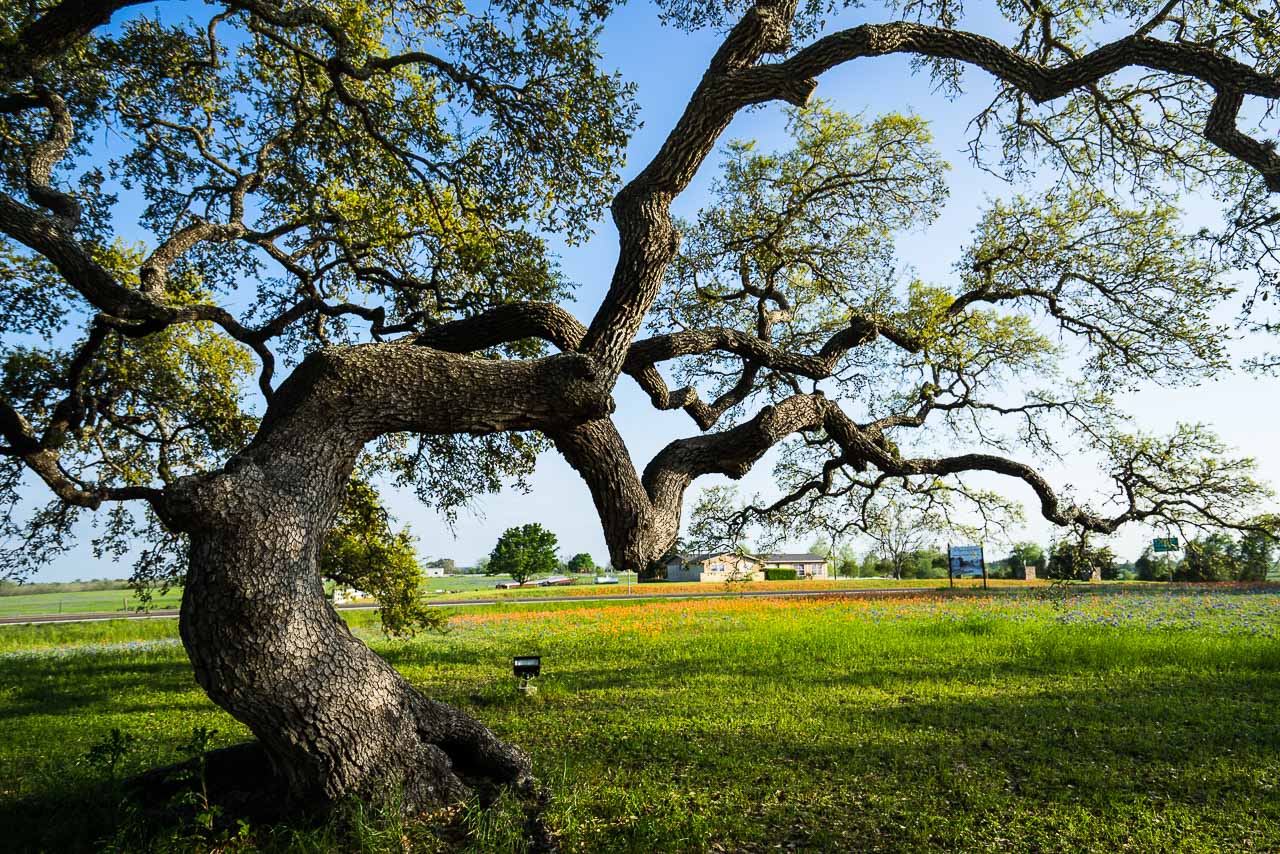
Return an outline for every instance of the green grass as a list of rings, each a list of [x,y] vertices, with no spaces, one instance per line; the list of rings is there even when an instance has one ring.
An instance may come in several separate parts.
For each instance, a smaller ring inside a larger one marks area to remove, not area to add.
[[[129,611],[135,611],[141,607],[141,602],[136,598],[131,590],[127,589],[21,594],[0,596],[0,617],[41,615],[62,613],[70,614]],[[162,596],[158,592],[152,597],[151,608],[176,608],[181,602],[181,588],[174,588]]]
[[[450,633],[401,642],[381,640],[371,612],[348,614],[357,631],[426,692],[466,709],[529,751],[552,794],[548,819],[569,851],[1112,851],[1280,851],[1280,591],[1228,589],[1208,592],[1184,589],[1077,593],[1043,590],[997,595],[921,596],[890,600],[721,600],[527,605],[460,610]],[[244,739],[244,729],[210,704],[194,683],[170,621],[0,628],[0,719],[0,823],[13,850],[57,850],[142,849],[136,837],[114,835],[134,826],[83,756],[115,726],[139,736],[120,773],[175,760],[174,748],[196,725],[218,729],[217,744]],[[362,812],[321,828],[253,827],[223,850],[403,850],[509,850],[519,838],[519,815],[510,804],[484,812],[473,805],[444,817],[407,824]],[[510,655],[529,650],[543,655],[544,674],[535,697],[519,696],[509,675]],[[168,850],[209,850],[214,846],[187,827]]]

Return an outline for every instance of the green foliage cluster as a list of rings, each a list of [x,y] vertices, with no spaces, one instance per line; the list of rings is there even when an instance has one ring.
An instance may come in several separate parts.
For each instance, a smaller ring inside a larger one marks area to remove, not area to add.
[[[1276,542],[1266,531],[1248,531],[1236,540],[1222,533],[1211,533],[1188,541],[1180,561],[1159,568],[1166,570],[1164,578],[1176,581],[1263,581],[1277,567]]]
[[[1049,552],[1045,572],[1045,578],[1060,580],[1087,581],[1096,574],[1103,579],[1107,579],[1116,561],[1115,556],[1111,549],[1105,546],[1092,546],[1075,539],[1063,539],[1052,543]]]
[[[773,567],[764,569],[764,574],[765,580],[772,581],[794,581],[797,577],[797,570],[790,568]]]
[[[995,579],[1021,579],[1025,567],[1036,572],[1036,577],[1048,577],[1043,573],[1049,559],[1039,543],[1013,543],[1008,555],[996,561],[987,561],[987,574]]]
[[[28,199],[27,159],[50,135],[48,110],[19,108],[33,90],[50,90],[67,105],[70,145],[53,178],[84,210],[73,239],[117,282],[170,308],[244,306],[230,323],[132,324],[96,315],[47,258],[5,236],[0,246],[0,392],[40,433],[68,391],[81,395],[84,414],[55,445],[64,469],[95,487],[162,486],[185,474],[215,470],[253,434],[263,401],[251,397],[259,360],[230,330],[272,327],[275,380],[314,348],[365,339],[364,324],[421,326],[463,317],[509,300],[562,300],[571,288],[547,244],[551,234],[573,245],[585,237],[619,181],[624,144],[637,123],[632,86],[597,65],[599,26],[614,4],[583,0],[500,0],[479,10],[454,4],[336,0],[300,12],[270,3],[204,7],[190,14],[153,16],[133,4],[108,27],[97,27],[29,80],[7,82],[0,125],[0,193]],[[480,494],[525,477],[546,441],[535,435],[391,437],[378,444],[368,464],[451,516]],[[62,506],[28,508],[20,459],[8,454],[0,466],[0,508],[0,541],[0,574],[23,576],[71,547],[86,514]],[[96,517],[98,556],[119,558],[140,542],[135,578],[141,587],[177,582],[185,570],[185,541],[167,535],[149,511],[111,510]],[[0,6],[0,40],[7,40],[52,8],[41,2]],[[537,355],[545,345],[525,339],[485,354]],[[194,224],[218,224],[218,234],[185,244]],[[136,246],[114,235],[125,230],[145,236]],[[149,261],[169,261],[158,280]],[[343,310],[318,311],[321,301]]]
[[[418,562],[413,540],[407,528],[397,531],[391,528],[392,518],[381,504],[376,491],[367,483],[357,479],[348,484],[345,499],[334,525],[326,536],[320,559],[320,574],[342,585],[367,592],[377,599],[382,626],[389,635],[404,636],[425,629],[443,629],[448,619],[437,610],[429,608],[421,599],[424,576]]]
[[[485,572],[489,575],[510,575],[515,582],[522,583],[536,576],[553,573],[559,565],[556,553],[557,537],[538,523],[531,523],[522,526],[509,528],[502,534],[490,556]]]
[[[596,571],[597,567],[591,555],[587,553],[579,553],[572,556],[566,565],[566,569],[572,573],[591,573]]]

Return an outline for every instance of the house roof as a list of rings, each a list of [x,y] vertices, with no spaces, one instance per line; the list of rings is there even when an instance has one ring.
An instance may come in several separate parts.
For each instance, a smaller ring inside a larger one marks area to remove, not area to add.
[[[752,555],[736,555],[728,550],[708,553],[677,553],[672,555],[668,561],[677,559],[687,563],[698,563],[712,558],[729,555],[738,556],[751,560],[765,562],[789,562],[802,563],[825,562],[826,558],[820,555],[809,553],[776,553]]]
[[[739,556],[729,551],[718,551],[707,553],[676,553],[670,556],[669,561],[678,559],[686,563],[699,563],[714,558],[724,556]],[[749,555],[740,555],[749,559],[756,559]]]

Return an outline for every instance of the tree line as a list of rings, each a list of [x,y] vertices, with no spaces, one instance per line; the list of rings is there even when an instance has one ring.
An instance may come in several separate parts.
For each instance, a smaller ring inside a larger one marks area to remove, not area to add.
[[[987,570],[991,578],[1022,578],[1026,567],[1034,570],[1035,577],[1059,580],[1087,580],[1096,576],[1105,580],[1180,581],[1186,582],[1261,581],[1280,575],[1280,556],[1274,539],[1260,531],[1245,531],[1236,538],[1217,531],[1188,540],[1180,553],[1158,553],[1148,544],[1135,560],[1122,560],[1108,545],[1097,546],[1071,539],[1054,540],[1047,548],[1029,540],[1013,544],[1004,558],[988,561]],[[880,544],[860,553],[849,545],[833,551],[822,543],[813,543],[809,550],[827,557],[832,572],[839,577],[943,578],[949,573],[946,550],[939,546],[917,546],[897,551]]]

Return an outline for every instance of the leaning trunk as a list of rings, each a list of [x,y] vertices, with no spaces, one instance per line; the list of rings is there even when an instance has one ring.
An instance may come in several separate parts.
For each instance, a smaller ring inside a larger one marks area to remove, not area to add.
[[[181,613],[181,635],[198,681],[213,701],[253,730],[297,806],[322,809],[348,794],[377,797],[396,792],[408,811],[454,801],[481,785],[521,783],[530,777],[529,759],[472,718],[445,704],[426,698],[353,635],[323,594],[318,555],[362,447],[373,438],[388,431],[448,432],[523,429],[598,415],[610,404],[589,364],[577,356],[506,365],[407,346],[383,345],[326,351],[307,359],[277,392],[255,441],[219,473],[186,479],[167,492],[166,516],[191,537],[190,564]]]
[[[316,569],[317,539],[293,524],[280,507],[262,503],[249,488],[236,508],[236,522],[192,537],[191,560],[181,617],[181,634],[198,682],[214,701],[254,731],[297,805],[324,808],[347,794],[377,797],[397,793],[407,808],[414,809],[461,799],[479,782],[516,783],[529,774],[529,759],[517,748],[506,745],[481,724],[453,708],[425,697],[351,632],[326,598]]]

